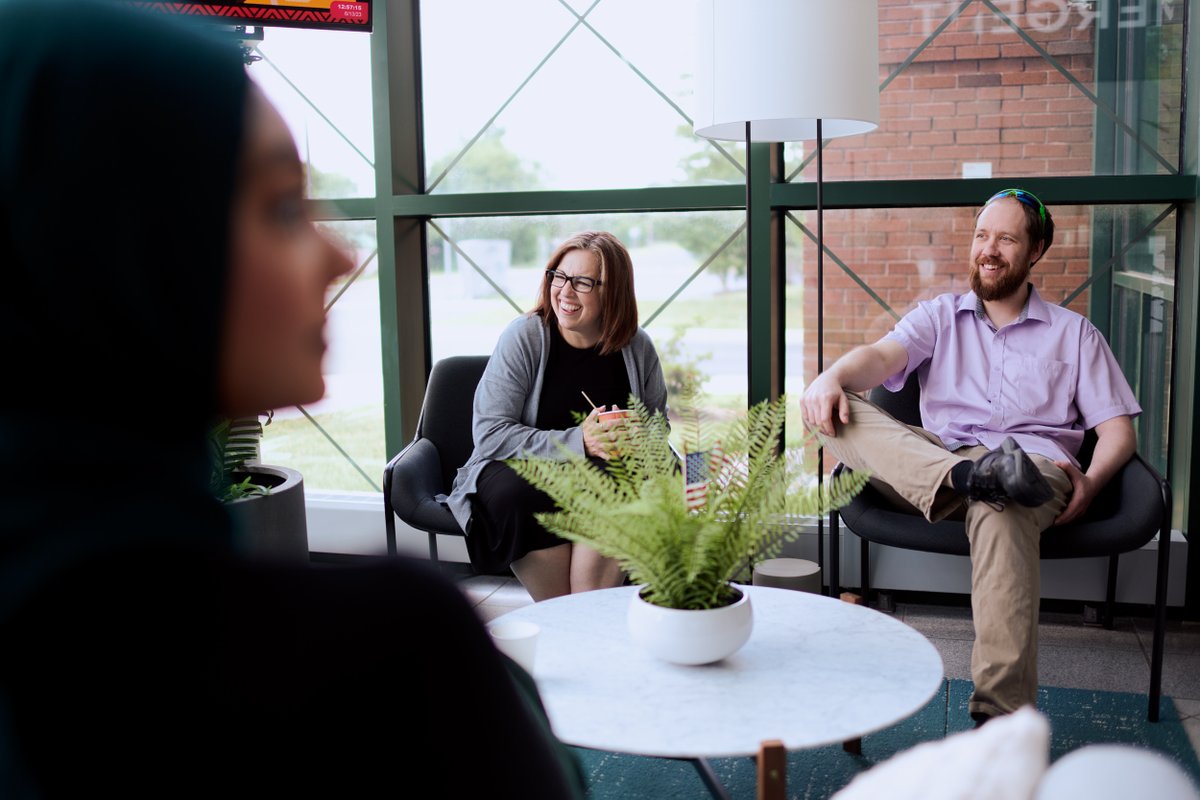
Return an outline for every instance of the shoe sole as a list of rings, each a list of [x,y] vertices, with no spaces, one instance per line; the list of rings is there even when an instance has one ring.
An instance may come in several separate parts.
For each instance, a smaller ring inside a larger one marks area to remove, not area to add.
[[[1015,487],[1020,487],[1019,491],[1013,491],[1013,487],[1005,486],[1005,490],[1011,499],[1025,507],[1037,507],[1050,500],[1055,492],[1028,456],[1011,437],[1007,437],[1001,444],[1002,451],[1013,458],[1013,474]]]

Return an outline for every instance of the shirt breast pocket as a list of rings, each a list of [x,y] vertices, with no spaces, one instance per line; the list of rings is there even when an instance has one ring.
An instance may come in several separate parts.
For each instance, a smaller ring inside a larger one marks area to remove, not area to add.
[[[1067,424],[1074,421],[1072,412],[1077,375],[1077,367],[1067,362],[1037,358],[1032,356],[1020,355],[1014,361],[1017,369],[1012,381],[1015,391],[1015,405],[1025,414],[1037,422],[1047,424]]]

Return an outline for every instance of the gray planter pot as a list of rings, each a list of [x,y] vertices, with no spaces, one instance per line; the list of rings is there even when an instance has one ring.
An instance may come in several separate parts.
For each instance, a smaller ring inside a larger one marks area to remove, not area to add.
[[[309,564],[309,552],[302,476],[297,470],[279,466],[254,464],[247,467],[247,473],[252,475],[255,483],[271,487],[268,495],[248,497],[229,502],[226,507],[233,521],[235,547],[245,556],[254,559],[299,564]],[[239,480],[243,475],[234,474]]]

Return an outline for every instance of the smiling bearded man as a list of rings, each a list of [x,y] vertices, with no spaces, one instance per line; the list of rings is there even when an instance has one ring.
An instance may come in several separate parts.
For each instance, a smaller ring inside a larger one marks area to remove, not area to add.
[[[850,469],[871,471],[873,483],[902,509],[936,522],[952,514],[963,514],[971,547],[973,618],[976,636],[972,657],[973,692],[968,708],[977,725],[1036,701],[1040,539],[1042,530],[1074,521],[1136,449],[1132,418],[1142,411],[1101,333],[1080,315],[1044,301],[1028,278],[1053,242],[1054,222],[1041,200],[1023,189],[1007,189],[990,197],[976,216],[969,266],[970,293],[946,294],[917,305],[882,340],[847,353],[811,383],[800,400],[804,423],[826,435],[825,447]],[[879,385],[897,392],[915,371],[920,382],[921,427],[904,425],[857,395]],[[1095,429],[1098,444],[1086,473],[1076,459],[1086,429]]]

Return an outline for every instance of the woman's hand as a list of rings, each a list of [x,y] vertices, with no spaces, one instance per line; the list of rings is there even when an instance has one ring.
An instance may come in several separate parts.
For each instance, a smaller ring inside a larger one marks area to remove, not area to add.
[[[585,454],[607,460],[611,459],[613,455],[611,449],[615,439],[614,435],[613,426],[620,423],[607,423],[598,419],[598,415],[606,410],[606,406],[594,407],[581,424]]]

